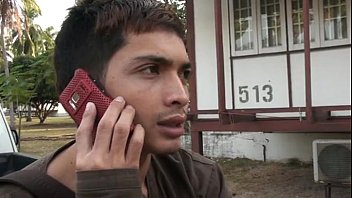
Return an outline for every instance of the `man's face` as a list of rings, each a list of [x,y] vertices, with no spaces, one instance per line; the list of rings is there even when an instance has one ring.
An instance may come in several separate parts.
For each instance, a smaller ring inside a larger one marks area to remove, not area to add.
[[[127,37],[127,44],[116,53],[114,54],[107,67],[105,81],[104,85],[107,92],[112,97],[123,96],[126,101],[136,109],[135,124],[142,124],[146,132],[144,148],[144,152],[163,153],[173,152],[180,147],[180,138],[184,133],[184,122],[186,118],[186,109],[188,108],[189,94],[186,86],[186,82],[190,74],[190,64],[183,41],[176,34],[164,31],[156,31],[137,35],[132,34]]]

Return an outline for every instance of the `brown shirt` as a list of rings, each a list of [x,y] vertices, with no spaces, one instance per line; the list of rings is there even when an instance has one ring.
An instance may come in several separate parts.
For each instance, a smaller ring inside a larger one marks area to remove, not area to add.
[[[153,198],[208,198],[228,198],[232,197],[230,191],[226,185],[224,177],[220,167],[215,162],[204,157],[196,153],[182,149],[173,154],[165,155],[153,155],[151,161],[151,165],[148,171],[146,179],[148,193],[148,197]],[[76,197],[82,198],[91,197],[119,197],[130,198],[135,197],[139,198],[142,196],[141,189],[138,180],[138,170],[132,169],[115,169],[113,170],[106,170],[79,172],[77,175],[77,188]],[[0,184],[0,198],[12,198],[16,197],[27,198],[34,198],[30,193],[18,186],[7,184]],[[45,174],[50,161],[59,153],[68,146],[60,149],[56,152],[35,162],[25,169],[37,169]]]

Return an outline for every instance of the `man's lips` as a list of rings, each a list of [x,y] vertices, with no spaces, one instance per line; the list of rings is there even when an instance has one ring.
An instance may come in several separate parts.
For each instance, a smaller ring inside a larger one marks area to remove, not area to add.
[[[175,139],[173,138],[178,138],[184,134],[184,123],[186,120],[186,115],[184,114],[179,114],[175,115],[169,116],[157,122],[158,127],[161,133],[165,135],[170,138]]]
[[[184,114],[179,114],[175,115],[169,116],[165,118],[164,118],[156,123],[158,124],[158,125],[170,127],[179,127],[183,125],[183,124],[186,120],[186,115]]]

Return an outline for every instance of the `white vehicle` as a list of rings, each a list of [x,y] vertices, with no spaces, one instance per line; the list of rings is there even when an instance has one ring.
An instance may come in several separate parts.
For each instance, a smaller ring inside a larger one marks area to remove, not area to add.
[[[0,105],[0,153],[6,153],[13,152],[17,152],[16,141],[16,137],[18,136],[14,136],[15,132],[11,131],[9,126],[7,123],[5,116],[1,107]]]
[[[7,122],[1,106],[0,107],[0,176],[2,176],[8,173],[22,169],[24,167],[37,159],[34,158],[18,152],[17,147],[16,145],[19,140],[16,131],[12,131],[9,126]]]

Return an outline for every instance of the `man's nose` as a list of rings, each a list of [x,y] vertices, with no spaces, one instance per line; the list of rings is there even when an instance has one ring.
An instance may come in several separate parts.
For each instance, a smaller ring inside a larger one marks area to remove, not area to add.
[[[165,88],[166,97],[165,98],[165,102],[167,106],[177,105],[181,107],[182,107],[186,106],[189,102],[189,95],[188,88],[184,80],[180,79],[179,75],[173,75],[166,80],[167,82]]]

